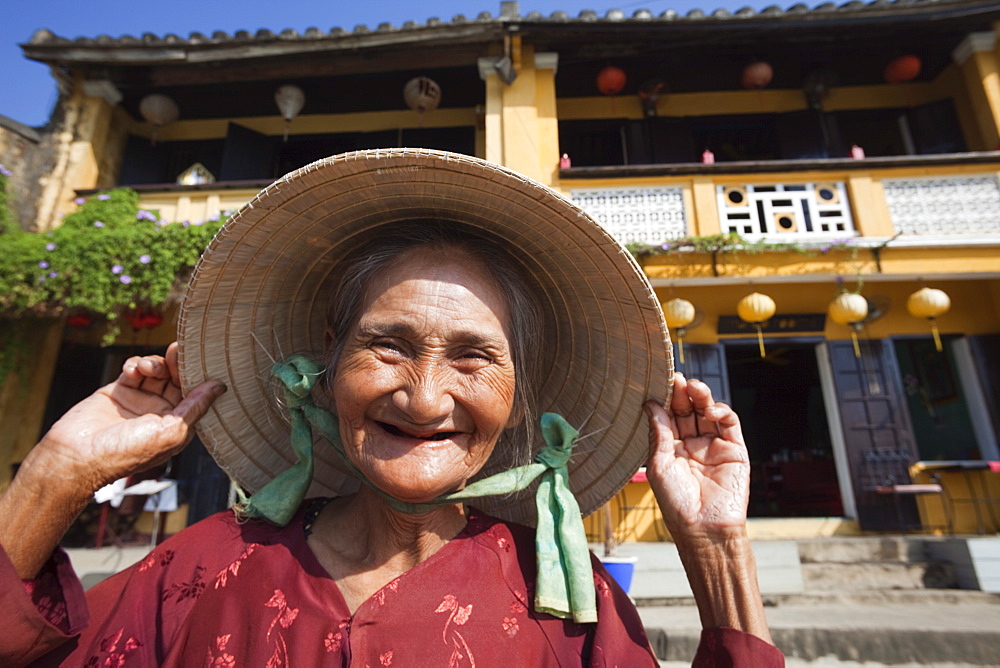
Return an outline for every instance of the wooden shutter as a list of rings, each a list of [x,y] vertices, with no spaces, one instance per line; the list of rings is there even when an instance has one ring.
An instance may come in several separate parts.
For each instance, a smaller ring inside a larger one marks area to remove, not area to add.
[[[714,400],[726,403],[731,403],[731,397],[724,348],[721,344],[685,344],[685,363],[680,365],[677,344],[674,342],[674,358],[677,370],[690,379],[694,378],[706,383],[711,388]]]
[[[911,460],[916,461],[918,457],[907,408],[902,392],[893,346],[888,341],[876,340],[867,341],[861,358],[855,357],[852,341],[827,341],[845,441],[848,462],[860,525],[863,530],[899,530],[901,524],[909,527],[920,523],[914,498],[909,497],[893,499],[892,495],[879,495],[868,489],[864,458],[867,451],[902,450],[909,453]],[[901,503],[899,519],[894,503]]]

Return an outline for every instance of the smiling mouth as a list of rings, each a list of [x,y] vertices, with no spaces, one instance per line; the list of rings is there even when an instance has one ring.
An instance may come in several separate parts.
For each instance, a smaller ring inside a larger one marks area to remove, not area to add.
[[[438,432],[428,435],[415,435],[402,430],[395,426],[384,422],[376,422],[380,427],[388,433],[395,436],[424,440],[435,441],[440,441],[452,438],[462,433],[458,431],[446,431]]]

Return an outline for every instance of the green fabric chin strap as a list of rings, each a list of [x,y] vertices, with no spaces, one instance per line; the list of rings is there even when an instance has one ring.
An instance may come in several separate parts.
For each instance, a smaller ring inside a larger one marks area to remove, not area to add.
[[[591,562],[580,510],[570,488],[567,465],[578,433],[558,414],[546,413],[541,416],[541,432],[546,445],[531,464],[508,470],[473,483],[459,491],[443,495],[425,503],[413,504],[391,497],[372,485],[353,465],[344,452],[336,419],[329,412],[313,404],[311,390],[323,373],[323,367],[303,356],[294,356],[273,366],[272,373],[285,387],[285,401],[291,417],[291,447],[297,458],[296,464],[281,473],[249,498],[240,490],[237,512],[246,517],[264,519],[279,525],[287,525],[303,501],[313,478],[313,427],[323,436],[351,472],[375,491],[395,510],[410,513],[424,513],[440,506],[523,490],[536,479],[540,479],[536,494],[537,519],[536,546],[538,572],[534,610],[581,623],[597,622],[596,599]]]

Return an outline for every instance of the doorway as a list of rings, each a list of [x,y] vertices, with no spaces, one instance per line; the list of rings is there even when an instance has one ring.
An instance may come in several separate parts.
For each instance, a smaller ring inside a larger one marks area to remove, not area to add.
[[[822,389],[814,342],[778,340],[768,344],[766,357],[761,358],[757,343],[725,343],[725,352],[732,406],[740,416],[748,446],[752,470],[749,513],[751,517],[825,517],[842,516],[844,511],[839,489],[830,430]]]

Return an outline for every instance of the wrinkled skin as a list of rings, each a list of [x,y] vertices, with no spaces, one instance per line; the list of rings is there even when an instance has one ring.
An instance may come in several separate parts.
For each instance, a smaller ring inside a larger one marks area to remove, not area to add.
[[[646,473],[672,535],[714,535],[745,526],[749,489],[749,460],[738,417],[728,405],[715,402],[707,385],[697,380],[688,381],[679,372],[674,378],[674,389],[669,412],[652,402],[647,403],[646,408],[650,421],[650,456]]]

